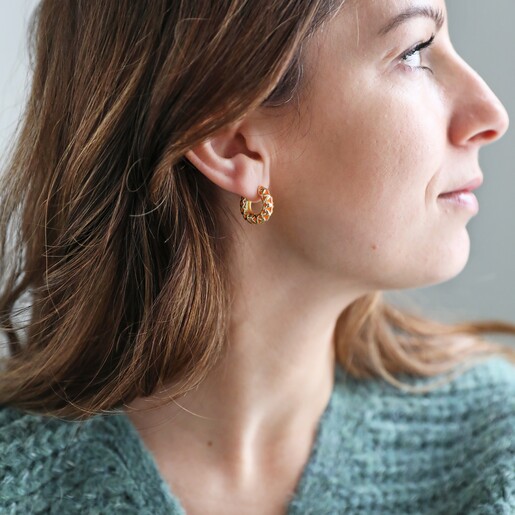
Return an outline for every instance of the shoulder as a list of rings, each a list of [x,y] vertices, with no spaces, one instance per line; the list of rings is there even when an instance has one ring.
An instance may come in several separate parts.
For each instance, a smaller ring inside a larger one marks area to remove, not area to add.
[[[113,423],[107,423],[103,417],[94,417],[85,421],[71,421],[25,412],[12,407],[0,406],[0,513],[24,513],[54,511],[61,513],[78,513],[82,511],[105,509],[108,505],[112,513],[143,513],[144,500],[138,498],[137,479],[132,472],[129,461],[130,450],[124,455],[123,427]]]
[[[463,370],[458,369],[448,382],[445,375],[437,376],[433,378],[408,378],[404,375],[400,379],[414,386],[424,386],[434,382],[437,386],[425,392],[417,393],[402,392],[390,385],[384,389],[385,406],[394,408],[399,412],[413,415],[413,420],[425,421],[427,431],[445,429],[447,434],[454,438],[457,446],[466,439],[467,453],[475,450],[474,459],[480,459],[480,453],[497,454],[500,460],[515,460],[515,364],[500,356],[492,356],[482,361],[467,365]]]
[[[405,386],[419,388],[420,392],[412,392],[392,384],[383,379],[363,380],[354,379],[342,372],[338,376],[337,387],[341,396],[350,394],[359,398],[364,397],[369,398],[372,404],[401,403],[405,406],[427,405],[428,401],[433,401],[432,408],[456,405],[456,409],[475,412],[479,410],[499,408],[507,414],[515,415],[515,363],[502,356],[493,355],[459,367],[451,375],[443,374],[428,377],[414,376],[406,374],[399,374],[393,377]]]
[[[375,468],[374,488],[381,490],[378,484],[383,484],[385,499],[389,496],[387,485],[396,485],[397,491],[406,490],[395,500],[398,511],[414,509],[415,504],[426,507],[433,513],[515,513],[515,364],[500,356],[493,356],[473,365],[461,372],[448,382],[423,393],[411,393],[400,389],[382,380],[361,381],[345,378],[339,385],[340,418],[345,425],[355,420],[353,435],[345,434],[346,438],[358,439],[358,445],[349,450],[349,463],[355,463],[357,477],[364,477],[362,466]],[[396,379],[414,386],[422,386],[445,377],[425,378],[397,375]],[[409,499],[404,495],[410,491]]]
[[[494,356],[474,364],[459,373],[451,381],[442,385],[427,393],[415,395],[414,407],[420,411],[422,406],[427,407],[427,416],[443,424],[447,423],[454,432],[457,439],[469,437],[467,444],[469,450],[475,449],[475,459],[480,459],[480,452],[486,453],[483,458],[492,463],[486,456],[498,455],[499,463],[504,460],[510,461],[515,468],[515,364],[503,357]],[[416,403],[417,395],[420,395],[420,401]],[[419,385],[426,380],[418,381]]]
[[[449,385],[449,391],[460,391],[474,393],[488,391],[492,390],[497,391],[501,391],[509,395],[515,393],[515,363],[504,357],[495,355],[485,359],[473,365],[457,376]]]
[[[461,512],[482,514],[491,513],[515,513],[515,364],[503,357],[495,356],[476,364],[459,375],[447,385],[436,390],[427,396],[429,415],[434,431],[432,440],[436,456],[445,456],[445,461],[440,464],[441,471],[452,475],[457,487],[463,494],[454,507]]]

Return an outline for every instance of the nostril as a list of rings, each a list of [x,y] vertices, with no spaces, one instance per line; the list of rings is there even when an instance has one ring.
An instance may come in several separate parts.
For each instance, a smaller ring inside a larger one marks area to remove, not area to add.
[[[490,140],[490,139],[494,139],[498,137],[498,135],[497,131],[493,130],[486,130],[484,134],[484,138]]]
[[[499,138],[499,134],[498,131],[492,130],[486,130],[481,132],[472,138],[471,137],[471,141],[477,141],[490,142],[495,140]]]

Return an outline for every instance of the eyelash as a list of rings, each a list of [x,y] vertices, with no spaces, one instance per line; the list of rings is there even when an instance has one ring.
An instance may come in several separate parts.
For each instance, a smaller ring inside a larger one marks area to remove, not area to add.
[[[429,47],[432,44],[436,34],[433,34],[430,39],[426,41],[415,46],[413,49],[409,50],[401,56],[401,61],[405,61],[409,57],[422,50]],[[426,66],[414,67],[407,65],[410,71],[417,70],[426,70],[434,74],[433,70]]]

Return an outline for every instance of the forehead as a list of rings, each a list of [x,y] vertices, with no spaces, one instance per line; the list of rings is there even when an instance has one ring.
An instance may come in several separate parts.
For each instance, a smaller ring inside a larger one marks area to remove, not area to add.
[[[368,37],[381,37],[388,25],[392,31],[403,25],[402,20],[415,19],[430,19],[439,12],[445,15],[446,11],[445,0],[345,0],[337,15],[322,28],[321,33],[333,29],[335,25],[341,28],[345,28],[347,32],[352,31],[359,32]]]
[[[316,64],[317,60],[321,58],[321,50],[327,55],[345,55],[345,59],[359,58],[381,52],[390,47],[404,36],[408,35],[420,37],[420,27],[431,27],[433,31],[436,23],[439,29],[439,24],[446,28],[447,22],[445,0],[346,0],[335,16],[322,26],[309,45],[310,49],[306,48],[306,54],[307,61]]]

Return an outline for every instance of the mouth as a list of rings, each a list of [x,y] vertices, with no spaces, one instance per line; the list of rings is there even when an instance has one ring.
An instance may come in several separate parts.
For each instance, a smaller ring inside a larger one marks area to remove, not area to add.
[[[479,209],[479,205],[478,201],[476,197],[471,191],[467,190],[459,190],[457,191],[440,194],[437,199],[449,206],[454,206],[460,208],[464,208],[476,214],[478,213]]]
[[[450,192],[440,194],[438,197],[441,198],[447,198],[456,197],[456,196],[469,194],[473,195],[471,191],[469,190],[458,190]]]
[[[461,186],[459,186],[453,190],[448,191],[440,194],[439,197],[442,198],[448,198],[459,194],[463,194],[470,193],[481,186],[483,182],[483,176],[479,176]]]

